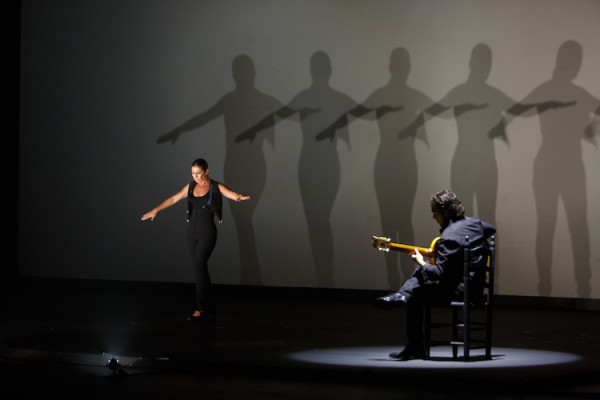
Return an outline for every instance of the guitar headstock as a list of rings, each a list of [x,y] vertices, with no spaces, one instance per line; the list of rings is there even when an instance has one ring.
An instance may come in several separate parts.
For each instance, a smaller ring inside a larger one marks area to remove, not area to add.
[[[389,252],[391,239],[389,238],[384,237],[372,236],[372,243],[375,248],[381,251]]]

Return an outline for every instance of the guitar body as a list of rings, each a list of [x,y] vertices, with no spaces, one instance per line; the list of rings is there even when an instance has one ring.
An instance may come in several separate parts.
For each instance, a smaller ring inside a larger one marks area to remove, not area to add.
[[[428,257],[431,263],[435,263],[436,253],[436,245],[439,237],[434,238],[429,248],[419,247],[418,246],[401,244],[391,242],[391,238],[372,236],[372,242],[374,247],[381,251],[389,252],[390,249],[403,252],[410,253],[415,253],[415,250],[418,250],[424,257]]]

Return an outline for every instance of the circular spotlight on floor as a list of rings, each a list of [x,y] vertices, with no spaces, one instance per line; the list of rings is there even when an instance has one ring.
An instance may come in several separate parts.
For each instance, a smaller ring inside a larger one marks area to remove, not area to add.
[[[464,374],[465,370],[469,371],[470,377],[473,374],[486,375],[486,377],[499,377],[498,372],[502,370],[501,377],[506,377],[510,374],[521,374],[543,375],[573,370],[584,365],[582,357],[575,354],[551,351],[507,348],[493,348],[492,359],[486,359],[483,352],[472,351],[470,361],[466,362],[461,358],[453,360],[451,347],[432,347],[429,360],[419,360],[401,361],[390,358],[389,353],[399,351],[394,347],[362,347],[317,349],[287,354],[288,359],[298,363],[305,363],[325,368],[356,369],[377,372],[389,372],[436,373],[447,375],[454,373]]]

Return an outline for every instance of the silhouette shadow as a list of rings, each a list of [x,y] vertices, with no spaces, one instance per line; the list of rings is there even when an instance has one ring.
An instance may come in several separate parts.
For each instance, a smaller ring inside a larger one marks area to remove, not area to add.
[[[513,106],[516,102],[500,90],[487,84],[492,65],[492,51],[488,45],[481,43],[472,48],[469,64],[469,73],[466,81],[450,90],[443,98],[429,108],[404,131],[410,132],[427,121],[428,116],[438,116],[444,118],[455,118],[458,136],[457,145],[451,161],[451,188],[460,198],[468,213],[474,212],[476,204],[479,218],[497,227],[496,218],[498,183],[498,168],[493,139],[501,139],[508,143],[503,125],[496,124],[506,110]]]
[[[216,119],[222,117],[225,125],[226,147],[224,166],[224,180],[227,185],[242,190],[252,196],[252,200],[240,203],[231,208],[238,236],[241,272],[241,284],[259,285],[262,280],[252,217],[262,195],[266,182],[266,163],[262,148],[263,140],[269,140],[274,146],[274,137],[272,125],[263,127],[265,133],[259,136],[259,143],[235,141],[236,137],[265,117],[270,118],[273,112],[281,107],[281,103],[273,97],[257,90],[254,84],[256,74],[253,60],[248,55],[237,55],[232,62],[232,72],[235,88],[218,100],[216,104],[159,138],[157,143],[176,142],[181,134],[203,126]]]
[[[381,218],[382,233],[396,242],[414,243],[414,230],[412,224],[412,212],[417,189],[418,171],[414,142],[417,137],[427,142],[426,136],[421,134],[422,124],[415,123],[423,111],[435,103],[423,93],[407,85],[407,81],[411,68],[410,55],[405,48],[396,48],[391,52],[389,64],[390,79],[386,85],[377,89],[361,104],[357,106],[336,122],[336,128],[348,123],[348,116],[370,120],[377,120],[380,136],[380,143],[376,156],[374,168],[374,180]],[[405,257],[395,252],[385,254],[388,285],[391,290],[396,290],[401,284],[401,270],[403,276],[409,276],[414,268],[414,263],[409,257]],[[325,130],[320,136],[324,136],[330,130]]]
[[[534,88],[521,102],[507,110],[506,124],[516,115],[539,117],[542,142],[534,161],[533,172],[533,186],[537,215],[536,259],[539,276],[538,293],[544,297],[552,294],[552,265],[553,245],[557,218],[559,199],[562,200],[566,213],[573,251],[573,264],[578,297],[589,298],[591,290],[590,240],[587,213],[587,194],[585,172],[582,156],[581,140],[588,140],[595,145],[595,136],[590,124],[590,114],[594,113],[599,114],[600,100],[594,97],[585,90],[573,83],[581,67],[583,55],[583,50],[580,44],[574,41],[566,41],[559,48],[552,78]]]
[[[427,142],[425,134],[418,128],[408,134],[397,135],[399,131],[403,130],[424,110],[433,105],[433,100],[420,91],[409,86],[407,82],[411,69],[410,53],[404,48],[399,47],[392,50],[389,62],[390,77],[386,85],[376,89],[364,102],[365,108],[377,110],[375,114],[380,134],[380,142],[374,165],[374,179],[381,219],[382,232],[393,240],[403,243],[415,243],[412,216],[418,181],[418,166],[415,145],[415,138],[421,138]],[[387,253],[386,258],[387,277],[389,288],[395,290],[400,286],[402,277],[408,277],[414,268],[413,260],[404,255]],[[386,105],[392,112],[384,112]]]
[[[486,83],[492,68],[492,51],[487,44],[477,44],[472,50],[469,65],[469,74],[466,82],[457,86],[449,91],[437,104],[425,111],[429,114],[455,119],[458,133],[458,142],[451,163],[451,189],[459,195],[465,209],[473,211],[477,204],[478,217],[496,226],[496,213],[498,182],[498,169],[493,141],[490,139],[499,138],[507,141],[505,133],[497,123],[505,111],[517,103],[502,92]],[[451,110],[451,114],[444,112]],[[487,133],[494,131],[493,135]]]
[[[323,136],[323,132],[357,104],[348,96],[330,87],[329,81],[333,71],[328,53],[317,51],[310,58],[311,85],[294,96],[290,102],[245,131],[236,138],[237,141],[253,141],[260,130],[270,127],[281,119],[290,118],[300,122],[303,139],[298,168],[298,179],[308,230],[317,281],[319,287],[334,287],[333,269],[334,261],[333,231],[329,220],[340,185],[340,163],[335,139],[339,138],[348,139],[347,129],[343,123]]]

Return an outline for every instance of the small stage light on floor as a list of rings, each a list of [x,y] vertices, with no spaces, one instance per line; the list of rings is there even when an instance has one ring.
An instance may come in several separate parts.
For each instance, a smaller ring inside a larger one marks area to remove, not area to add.
[[[113,376],[123,376],[127,375],[126,371],[124,370],[123,369],[121,365],[117,359],[113,357],[110,360],[106,366],[110,371],[110,375]]]

